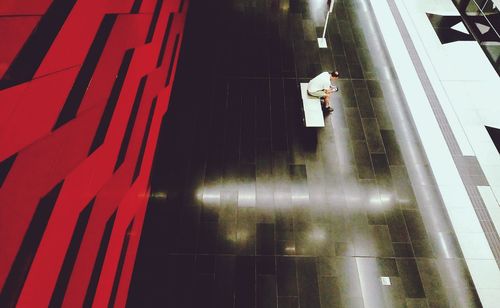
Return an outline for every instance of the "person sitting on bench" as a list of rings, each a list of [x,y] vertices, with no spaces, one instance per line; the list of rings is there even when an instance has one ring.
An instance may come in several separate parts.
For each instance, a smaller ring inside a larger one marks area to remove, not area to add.
[[[333,108],[331,107],[329,97],[331,93],[338,91],[338,88],[331,83],[339,77],[339,73],[336,71],[330,72],[324,72],[315,77],[309,82],[307,90],[308,94],[312,96],[320,98],[322,103],[323,109],[328,112],[332,112]]]

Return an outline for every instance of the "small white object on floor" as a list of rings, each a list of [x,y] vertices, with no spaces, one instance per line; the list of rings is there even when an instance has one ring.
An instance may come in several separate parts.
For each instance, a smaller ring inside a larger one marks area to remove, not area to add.
[[[318,42],[319,49],[320,48],[328,48],[326,38],[317,38]]]
[[[390,277],[383,277],[385,276],[381,277],[381,281],[384,286],[388,286],[391,285]]]

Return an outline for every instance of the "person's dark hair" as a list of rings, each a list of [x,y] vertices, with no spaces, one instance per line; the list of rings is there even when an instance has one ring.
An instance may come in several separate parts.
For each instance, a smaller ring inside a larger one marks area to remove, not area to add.
[[[339,77],[340,76],[338,71],[332,71],[331,74],[332,77]]]

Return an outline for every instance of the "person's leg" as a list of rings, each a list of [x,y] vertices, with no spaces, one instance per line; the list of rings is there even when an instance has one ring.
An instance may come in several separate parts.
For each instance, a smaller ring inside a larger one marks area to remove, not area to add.
[[[324,105],[324,109],[329,112],[332,112],[333,110],[333,109],[330,104],[330,98],[328,94],[326,97],[325,95],[324,103],[325,101]]]
[[[323,108],[329,112],[332,112],[333,110],[330,105],[329,98],[330,100],[329,94],[325,94],[325,93],[322,89],[321,91],[309,92],[308,90],[308,94],[312,96],[320,98],[321,104]]]
[[[319,91],[311,92],[307,91],[310,96],[316,97],[321,99],[322,98],[325,96],[325,92],[321,90]]]

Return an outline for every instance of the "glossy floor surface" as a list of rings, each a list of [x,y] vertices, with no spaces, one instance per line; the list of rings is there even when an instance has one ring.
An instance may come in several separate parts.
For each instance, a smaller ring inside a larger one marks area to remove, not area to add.
[[[481,306],[412,123],[368,2],[364,0],[336,0],[327,35],[330,49],[318,49],[316,39],[320,35],[327,9],[326,1],[285,0],[222,1],[191,1],[183,46],[169,110],[164,121],[152,176],[152,192],[128,300],[128,307],[302,307],[477,307]],[[299,85],[321,72],[333,69],[340,71],[339,91],[332,96],[335,112],[325,118],[325,129],[303,129]],[[381,277],[388,277],[391,285],[383,285]]]

